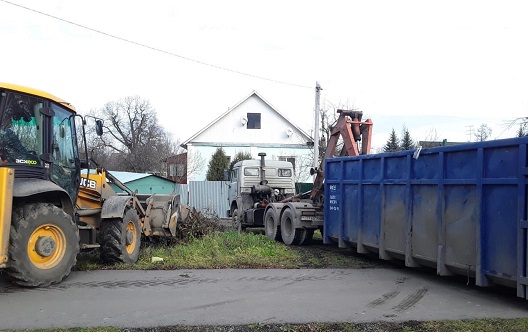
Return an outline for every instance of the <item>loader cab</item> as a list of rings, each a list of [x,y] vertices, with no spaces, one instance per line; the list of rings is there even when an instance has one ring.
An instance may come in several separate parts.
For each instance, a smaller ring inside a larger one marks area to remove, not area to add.
[[[75,110],[72,106],[56,97],[37,90],[8,84],[0,83],[0,167],[8,167],[15,170],[15,178],[50,180],[67,192],[71,199],[75,199],[80,178],[80,165],[75,124]]]

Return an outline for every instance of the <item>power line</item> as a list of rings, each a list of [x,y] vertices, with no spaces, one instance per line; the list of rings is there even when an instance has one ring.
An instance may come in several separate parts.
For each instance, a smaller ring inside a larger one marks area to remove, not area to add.
[[[84,29],[112,38],[128,43],[162,53],[202,65],[241,75],[259,79],[275,83],[303,88],[307,88],[312,89],[313,87],[277,80],[240,71],[216,65],[191,58],[174,53],[125,38],[121,37],[99,30],[71,21],[37,10],[5,0],[0,0],[5,3],[52,18],[78,27]]]

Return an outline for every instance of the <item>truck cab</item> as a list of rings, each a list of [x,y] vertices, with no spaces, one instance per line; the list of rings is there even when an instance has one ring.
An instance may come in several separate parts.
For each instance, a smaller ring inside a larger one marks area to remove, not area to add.
[[[264,160],[266,153],[260,153],[261,160],[243,160],[236,163],[230,173],[229,180],[229,190],[228,195],[229,207],[228,214],[232,219],[235,229],[244,229],[247,227],[264,227],[263,218],[265,209],[268,204],[281,201],[294,195],[295,191],[294,171],[293,166],[290,162],[273,160]]]

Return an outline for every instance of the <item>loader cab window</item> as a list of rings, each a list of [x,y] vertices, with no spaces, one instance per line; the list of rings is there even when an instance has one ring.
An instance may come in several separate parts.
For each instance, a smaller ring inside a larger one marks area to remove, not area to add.
[[[38,98],[19,93],[9,92],[2,92],[0,104],[0,164],[12,164],[32,166],[41,166],[42,162],[38,157],[42,152],[42,143],[40,125],[40,115],[39,111],[43,104],[42,100]]]
[[[79,162],[77,146],[77,139],[75,133],[75,118],[71,112],[56,104],[52,104],[52,110],[54,111],[53,122],[52,154],[53,158],[52,173],[52,180],[69,193],[71,197],[75,197],[75,192],[79,174],[79,167],[77,167]]]

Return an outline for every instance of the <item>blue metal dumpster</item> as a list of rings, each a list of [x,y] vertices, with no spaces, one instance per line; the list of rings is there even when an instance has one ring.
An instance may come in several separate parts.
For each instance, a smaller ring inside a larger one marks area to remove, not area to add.
[[[352,157],[341,157],[325,160],[325,243],[338,243],[340,247],[354,247],[360,253],[375,252],[382,259],[401,259],[408,267],[425,266],[436,268],[438,274],[442,276],[456,274],[472,277],[478,287],[499,284],[517,288],[517,296],[528,299],[527,258],[527,178],[528,174],[527,151],[528,137],[426,149]]]

